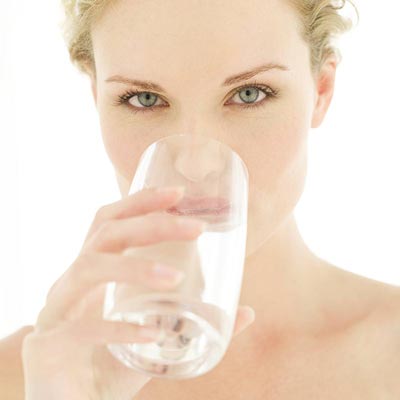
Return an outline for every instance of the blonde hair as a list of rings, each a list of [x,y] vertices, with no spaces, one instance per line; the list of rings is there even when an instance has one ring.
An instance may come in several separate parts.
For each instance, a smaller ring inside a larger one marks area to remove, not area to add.
[[[353,26],[353,21],[339,13],[349,2],[354,8],[358,18],[359,14],[356,7],[351,0],[286,0],[297,12],[300,18],[301,26],[301,36],[310,47],[310,63],[312,74],[317,74],[327,58],[333,55],[339,64],[342,58],[340,51],[335,44],[335,40],[342,34],[350,30]],[[61,26],[70,57],[71,62],[77,66],[80,71],[96,75],[96,71],[91,38],[91,27],[105,10],[105,8],[119,0],[61,0],[65,15]]]

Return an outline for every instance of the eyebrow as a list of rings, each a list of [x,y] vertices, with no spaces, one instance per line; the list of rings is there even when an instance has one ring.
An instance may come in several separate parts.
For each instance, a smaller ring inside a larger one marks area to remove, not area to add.
[[[223,82],[221,86],[224,87],[232,85],[242,81],[247,80],[260,73],[272,70],[289,71],[289,67],[288,66],[276,63],[268,63],[246,71],[229,77]],[[114,82],[137,86],[143,90],[152,90],[157,91],[166,92],[164,88],[158,84],[153,82],[127,78],[119,75],[115,75],[106,79],[105,82]]]

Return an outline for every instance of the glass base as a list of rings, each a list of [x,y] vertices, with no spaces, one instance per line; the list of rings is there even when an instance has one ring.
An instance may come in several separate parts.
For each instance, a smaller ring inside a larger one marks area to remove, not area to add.
[[[226,335],[222,334],[216,327],[222,327],[224,331],[229,328],[229,321],[224,313],[215,306],[210,313],[210,305],[199,302],[182,302],[182,298],[174,299],[173,294],[170,298],[164,293],[135,298],[128,307],[124,306],[128,311],[110,313],[106,318],[112,320],[131,322],[142,325],[149,325],[161,328],[162,336],[160,340],[146,343],[118,344],[107,344],[109,351],[126,366],[140,372],[154,377],[174,379],[182,379],[200,376],[212,369],[223,357],[227,344]],[[209,320],[215,324],[211,324]]]

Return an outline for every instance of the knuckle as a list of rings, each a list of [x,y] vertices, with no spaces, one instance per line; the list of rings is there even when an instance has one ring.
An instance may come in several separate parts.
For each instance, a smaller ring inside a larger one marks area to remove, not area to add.
[[[44,319],[45,319],[47,310],[47,306],[45,306],[39,311],[39,315],[38,313],[36,324],[39,325],[41,324]]]
[[[94,262],[94,254],[88,253],[82,253],[71,266],[70,270],[73,280],[76,280],[80,282],[85,282],[89,280],[91,275],[90,273]]]
[[[100,223],[104,221],[105,220],[108,213],[109,206],[107,205],[102,205],[97,211],[95,215],[95,216],[94,220],[98,223]]]
[[[46,296],[46,299],[45,304],[47,305],[49,303],[52,296],[55,291],[55,287],[56,288],[58,284],[61,279],[61,277],[55,281],[49,290]]]
[[[99,229],[99,231],[98,229],[100,235],[108,235],[114,228],[117,223],[115,220],[107,220],[100,224]]]
[[[95,243],[100,244],[107,240],[106,239],[110,237],[115,228],[116,222],[112,220],[108,220],[100,224],[98,228],[94,239]]]

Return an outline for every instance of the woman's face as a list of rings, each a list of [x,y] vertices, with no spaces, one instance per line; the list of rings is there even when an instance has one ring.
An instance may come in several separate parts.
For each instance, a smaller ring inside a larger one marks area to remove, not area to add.
[[[305,180],[307,161],[307,137],[309,129],[321,122],[321,115],[316,115],[317,87],[310,70],[308,45],[300,38],[300,28],[296,13],[282,0],[228,0],[208,1],[186,0],[121,0],[107,8],[92,30],[93,47],[97,74],[92,87],[98,109],[105,148],[114,166],[122,195],[126,197],[141,154],[150,144],[160,138],[179,133],[209,137],[224,143],[236,151],[246,164],[249,172],[249,205],[247,255],[254,252],[292,212],[302,192]],[[241,80],[227,79],[263,65],[281,65],[257,74],[249,73]],[[127,80],[150,81],[163,88],[141,87]],[[145,92],[141,95],[131,94],[135,90]],[[120,96],[127,101],[119,105]]]

